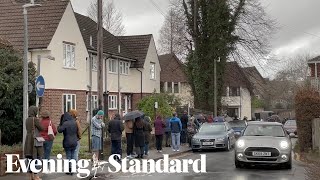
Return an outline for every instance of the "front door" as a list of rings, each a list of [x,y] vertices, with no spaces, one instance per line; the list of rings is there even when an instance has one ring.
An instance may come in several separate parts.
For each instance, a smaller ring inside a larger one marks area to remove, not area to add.
[[[123,115],[127,114],[128,112],[128,97],[126,94],[124,97],[124,108]]]

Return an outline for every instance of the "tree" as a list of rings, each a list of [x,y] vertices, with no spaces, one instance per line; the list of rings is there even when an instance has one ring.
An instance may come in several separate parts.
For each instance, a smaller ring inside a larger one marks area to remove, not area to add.
[[[102,12],[103,18],[103,27],[108,31],[114,35],[118,36],[120,35],[124,35],[125,33],[125,27],[123,24],[123,17],[121,12],[116,9],[114,4],[113,1],[109,1],[109,2],[104,3]],[[96,22],[97,22],[97,1],[93,2],[91,2],[91,3],[87,10],[88,16]]]
[[[152,94],[152,95],[145,97],[141,100],[139,101],[138,105],[138,109],[144,112],[146,115],[151,117],[153,120],[156,114],[155,109],[154,107],[156,101],[158,104],[157,114],[161,115],[163,117],[167,117],[171,116],[176,106],[178,106],[182,103],[180,103],[180,99],[174,96],[175,95],[171,95],[164,93],[159,93],[161,94],[155,93]]]
[[[214,89],[217,88],[217,95],[218,109],[221,109],[221,97],[223,92],[224,76],[227,60],[232,59],[241,62],[248,62],[253,59],[257,59],[264,56],[268,51],[268,42],[266,37],[271,34],[274,23],[267,15],[261,5],[255,0],[217,0],[213,1],[197,0],[183,0],[183,4],[188,27],[187,30],[192,39],[192,48],[187,59],[188,75],[189,79],[195,99],[195,106],[202,109],[214,111]],[[214,61],[219,60],[221,61],[217,63],[217,87],[214,87]]]
[[[161,54],[173,53],[177,55],[180,59],[185,59],[188,54],[188,47],[190,39],[187,32],[186,19],[184,12],[184,10],[182,4],[182,0],[171,0],[169,10],[165,17],[165,20],[159,32],[160,33],[159,44],[160,48],[159,50]]]
[[[13,48],[0,48],[0,89],[2,90],[3,96],[0,100],[0,104],[2,115],[0,118],[0,128],[2,132],[2,143],[10,145],[21,142],[23,134],[22,135],[23,129],[22,121],[23,107],[23,62],[21,56],[12,49]],[[33,63],[29,63],[29,82],[35,82],[35,68]],[[35,101],[35,95],[31,94],[29,104],[33,105]]]

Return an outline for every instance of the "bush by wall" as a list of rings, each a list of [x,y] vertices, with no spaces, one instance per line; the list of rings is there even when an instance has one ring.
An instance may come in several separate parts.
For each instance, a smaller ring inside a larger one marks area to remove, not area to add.
[[[295,97],[295,105],[296,117],[297,121],[298,135],[300,146],[300,151],[303,152],[308,152],[312,147],[312,120],[315,118],[320,117],[320,97],[319,92],[318,92],[310,87],[305,87],[300,89],[299,89]]]

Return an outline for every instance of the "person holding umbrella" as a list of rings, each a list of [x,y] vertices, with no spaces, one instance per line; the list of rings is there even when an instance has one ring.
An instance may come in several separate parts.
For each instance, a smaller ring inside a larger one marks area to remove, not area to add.
[[[134,140],[137,154],[138,154],[137,158],[143,158],[145,143],[145,134],[144,136],[145,127],[144,122],[141,117],[138,117],[135,119],[133,131],[134,135]]]

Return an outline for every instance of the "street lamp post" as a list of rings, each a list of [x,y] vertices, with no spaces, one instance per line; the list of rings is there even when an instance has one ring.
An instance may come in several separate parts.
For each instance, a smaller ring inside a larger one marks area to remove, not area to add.
[[[29,7],[38,6],[42,6],[39,4],[34,4],[34,2],[35,1],[31,0],[31,3],[23,5],[24,25],[24,47],[23,66],[23,152],[24,150],[25,141],[26,133],[26,122],[25,122],[28,116],[28,105],[29,107],[28,98],[28,85],[29,87],[28,80],[28,28],[27,9]]]

